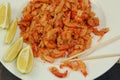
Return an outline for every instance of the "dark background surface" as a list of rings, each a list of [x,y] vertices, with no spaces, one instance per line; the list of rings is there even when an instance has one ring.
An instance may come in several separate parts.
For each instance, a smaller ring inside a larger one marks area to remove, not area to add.
[[[110,70],[98,78],[94,80],[120,80],[120,64],[116,63]],[[19,79],[9,72],[9,71],[5,69],[3,65],[0,63],[0,80],[21,80]]]

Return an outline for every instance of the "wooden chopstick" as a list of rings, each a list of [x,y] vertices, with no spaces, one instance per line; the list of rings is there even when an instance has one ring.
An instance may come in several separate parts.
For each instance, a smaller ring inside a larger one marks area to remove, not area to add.
[[[118,57],[120,56],[120,53],[116,53],[118,54],[107,54],[95,56],[86,57],[74,59],[68,60],[70,61],[83,60],[83,61],[86,60],[90,60],[103,58]]]
[[[82,52],[72,56],[68,58],[62,60],[62,62],[64,62],[79,56],[85,54],[83,55],[88,55],[92,53],[94,51],[103,47],[105,47],[105,46],[110,44],[120,39],[120,35],[117,36],[112,38],[104,42],[98,44]]]

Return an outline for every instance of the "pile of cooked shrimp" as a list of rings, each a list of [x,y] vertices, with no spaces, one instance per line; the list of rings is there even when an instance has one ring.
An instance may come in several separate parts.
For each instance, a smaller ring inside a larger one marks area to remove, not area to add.
[[[19,26],[21,30],[21,35],[26,43],[31,44],[34,56],[35,57],[39,57],[43,60],[48,62],[53,63],[56,59],[64,57],[70,57],[79,53],[82,52],[90,47],[92,43],[92,38],[94,35],[99,36],[100,36],[101,39],[104,35],[106,33],[109,31],[109,28],[106,28],[98,29],[99,23],[100,25],[99,19],[91,9],[91,5],[90,0],[31,0],[28,5],[24,8],[23,12],[23,16],[19,23]],[[72,70],[76,71],[80,69],[81,71],[84,75],[85,76],[87,75],[86,68],[85,64],[81,61],[80,60],[78,61],[70,62],[66,62],[60,65],[60,68],[67,67],[71,68]],[[67,76],[68,71],[67,71],[64,73],[60,73],[56,67],[52,67],[51,69],[50,67],[50,71],[57,76],[62,78]]]

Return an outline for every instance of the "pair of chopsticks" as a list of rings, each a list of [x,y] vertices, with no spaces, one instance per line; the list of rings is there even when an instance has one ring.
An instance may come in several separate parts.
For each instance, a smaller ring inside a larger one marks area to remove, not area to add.
[[[83,61],[88,60],[98,59],[103,58],[118,57],[119,55],[120,57],[120,53],[114,53],[110,54],[107,54],[95,56],[86,57],[74,59],[68,60],[70,61],[83,60]]]
[[[62,60],[62,62],[69,61],[71,60],[72,61],[76,60],[74,59],[73,58],[84,55],[85,57],[85,55],[89,55],[94,51],[101,48],[106,46],[120,39],[120,35],[117,36],[112,38],[104,42],[98,44],[86,50],[85,51],[78,54],[72,56],[68,58]],[[108,57],[120,56],[119,54],[111,54],[107,55],[95,56],[93,57],[83,58],[84,60],[91,59],[103,58]],[[78,59],[77,58],[77,60],[78,60]]]

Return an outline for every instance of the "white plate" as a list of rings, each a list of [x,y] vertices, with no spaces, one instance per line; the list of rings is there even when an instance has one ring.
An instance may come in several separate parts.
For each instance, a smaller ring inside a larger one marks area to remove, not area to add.
[[[87,65],[88,75],[86,78],[80,73],[82,72],[75,72],[70,70],[70,72],[67,78],[63,78],[63,79],[58,78],[53,75],[48,71],[48,67],[52,65],[45,63],[43,63],[39,60],[41,59],[35,59],[34,67],[31,73],[24,75],[23,75],[20,73],[18,71],[16,67],[16,61],[15,61],[11,63],[4,63],[2,59],[4,55],[5,54],[7,49],[8,49],[9,45],[5,45],[4,43],[4,39],[6,31],[4,30],[0,30],[0,60],[3,65],[12,73],[18,77],[25,80],[34,80],[38,79],[45,80],[76,80],[74,79],[81,80],[90,80],[94,79],[98,77],[104,73],[108,70],[115,64],[119,57],[109,58],[93,60],[89,61],[85,61],[86,65]],[[90,0],[92,1],[93,9],[97,14],[97,16],[99,16],[101,24],[100,26],[108,26],[110,29],[109,33],[106,34],[108,35],[105,35],[102,41],[104,41],[110,39],[110,38],[115,36],[120,35],[119,30],[120,32],[120,22],[119,24],[120,18],[120,8],[119,10],[120,4],[119,6],[120,0]],[[120,40],[116,42],[111,44],[108,46],[102,48],[102,49],[95,51],[92,55],[108,54],[112,53],[116,53],[120,52]],[[16,14],[20,11],[20,7],[25,3],[25,0],[0,0],[0,4],[4,2],[10,2],[12,9],[12,19],[14,19]],[[14,39],[15,41],[18,36],[19,38],[19,30],[18,30],[16,35]]]

